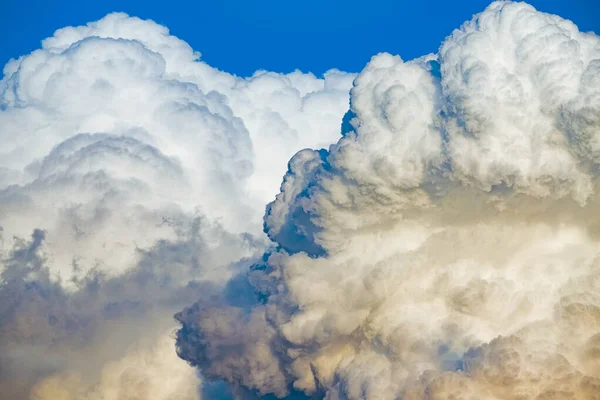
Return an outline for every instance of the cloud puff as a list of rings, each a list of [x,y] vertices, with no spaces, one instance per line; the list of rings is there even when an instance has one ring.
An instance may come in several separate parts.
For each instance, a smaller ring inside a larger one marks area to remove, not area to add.
[[[267,208],[264,230],[278,245],[251,268],[248,278],[259,294],[253,306],[237,306],[226,301],[207,309],[202,299],[179,314],[178,350],[181,357],[211,374],[262,395],[272,393],[282,398],[293,390],[328,399],[594,399],[599,397],[600,268],[598,246],[598,145],[600,138],[600,39],[594,34],[580,33],[574,24],[521,3],[495,2],[444,40],[437,54],[407,62],[386,53],[375,56],[356,79],[351,92],[351,108],[343,120],[343,137],[327,151],[302,150],[292,158],[279,195]]]
[[[16,399],[165,399],[198,397],[196,372],[176,356],[170,331],[174,328],[173,314],[198,298],[221,296],[250,261],[262,253],[269,242],[262,231],[263,206],[275,196],[288,159],[299,149],[327,144],[339,137],[340,120],[348,106],[348,94],[354,75],[332,69],[321,78],[299,72],[282,74],[260,71],[245,79],[220,71],[199,60],[200,54],[158,24],[121,14],[111,14],[86,26],[62,28],[42,43],[42,48],[6,64],[0,86],[0,290],[2,305],[0,312],[0,390]]]

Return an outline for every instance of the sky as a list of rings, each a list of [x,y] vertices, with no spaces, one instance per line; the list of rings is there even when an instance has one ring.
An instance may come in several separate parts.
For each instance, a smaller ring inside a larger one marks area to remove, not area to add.
[[[0,0],[0,36],[9,39],[0,41],[0,64],[39,48],[41,38],[50,37],[55,30],[64,26],[74,26],[100,19],[109,12],[120,11],[145,19],[151,19],[169,28],[172,34],[186,41],[196,50],[201,52],[204,60],[215,67],[240,76],[247,76],[260,69],[282,72],[290,72],[296,69],[321,74],[331,68],[358,72],[373,55],[383,51],[401,55],[403,59],[411,59],[435,51],[443,39],[464,21],[487,6],[488,0],[443,1],[383,0],[324,0],[282,1],[278,0],[162,1],[128,0],[85,1],[73,0],[29,0],[25,8],[21,0]],[[600,0],[533,0],[529,2],[539,10],[560,15],[575,22],[582,31],[600,32]]]

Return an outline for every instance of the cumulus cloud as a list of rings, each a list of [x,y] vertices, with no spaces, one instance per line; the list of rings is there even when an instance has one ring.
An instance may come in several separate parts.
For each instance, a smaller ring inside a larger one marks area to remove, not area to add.
[[[226,379],[235,387],[261,395],[272,394],[280,398],[294,392],[325,399],[600,399],[600,268],[598,246],[598,144],[600,140],[600,37],[579,31],[573,23],[538,11],[525,3],[495,2],[446,38],[438,53],[407,62],[388,54],[376,55],[355,80],[351,93],[351,106],[343,121],[342,138],[327,151],[302,150],[292,158],[280,192],[266,210],[265,231],[277,245],[252,266],[247,279],[258,293],[253,304],[238,305],[226,298],[210,306],[203,299],[176,315],[182,326],[176,339],[180,356],[207,372],[208,379]]]
[[[199,53],[156,23],[120,14],[111,14],[86,26],[62,28],[42,43],[42,48],[7,63],[0,87],[0,285],[0,392],[13,399],[197,399],[199,379],[193,369],[176,356],[172,331],[176,327],[171,315],[201,297],[208,302],[230,292],[230,302],[245,296],[254,289],[236,277],[269,245],[261,227],[265,204],[275,196],[288,159],[299,149],[324,145],[338,139],[341,118],[348,107],[348,94],[354,75],[332,69],[321,78],[297,71],[287,74],[260,71],[245,79],[218,70],[201,61]]]

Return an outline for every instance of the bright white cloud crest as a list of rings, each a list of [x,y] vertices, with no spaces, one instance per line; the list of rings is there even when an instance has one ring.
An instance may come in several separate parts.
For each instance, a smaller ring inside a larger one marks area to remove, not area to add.
[[[204,380],[226,380],[237,398],[276,397],[343,399],[597,399],[600,388],[600,265],[598,261],[598,166],[600,162],[600,38],[580,32],[574,24],[521,3],[495,2],[444,40],[437,54],[406,62],[397,56],[378,54],[358,76],[332,70],[321,79],[298,72],[285,75],[261,71],[246,80],[221,72],[198,60],[200,54],[156,24],[116,13],[83,27],[61,29],[43,43],[43,48],[8,64],[1,84],[0,216],[4,251],[0,319],[0,390],[12,390],[16,399],[192,399],[200,397],[194,372],[173,356],[172,314],[197,301],[178,313],[177,353],[198,368]],[[279,194],[267,207],[263,222],[272,247],[260,231],[264,205],[272,200],[291,156]],[[332,144],[328,150],[306,150]]]

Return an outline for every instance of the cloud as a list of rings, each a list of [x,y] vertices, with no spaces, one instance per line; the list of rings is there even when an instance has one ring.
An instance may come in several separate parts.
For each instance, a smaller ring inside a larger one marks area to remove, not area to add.
[[[280,192],[266,210],[265,231],[277,245],[252,266],[247,278],[258,293],[253,305],[234,305],[226,299],[210,306],[202,299],[176,316],[182,324],[177,340],[179,355],[208,373],[209,380],[221,378],[260,395],[283,397],[294,391],[325,399],[596,399],[600,390],[598,347],[600,327],[600,270],[598,247],[598,146],[600,135],[600,40],[597,35],[582,33],[570,21],[539,12],[525,3],[495,2],[446,38],[437,54],[406,62],[389,54],[376,55],[355,80],[351,93],[351,108],[343,120],[343,137],[327,151],[302,150],[292,158]]]
[[[207,301],[222,294],[269,244],[261,228],[265,204],[274,198],[290,157],[299,149],[327,144],[338,138],[341,117],[348,107],[348,94],[354,75],[332,69],[321,79],[298,71],[288,74],[259,71],[249,78],[236,77],[205,64],[186,42],[172,36],[164,26],[122,14],[111,14],[86,26],[62,28],[42,43],[42,48],[7,63],[0,85],[0,296],[0,391],[13,399],[191,399],[200,397],[198,373],[175,355],[172,315],[201,296]],[[207,384],[207,392],[224,391]]]

